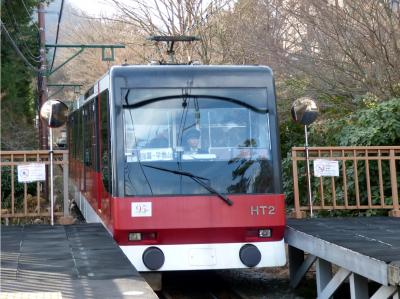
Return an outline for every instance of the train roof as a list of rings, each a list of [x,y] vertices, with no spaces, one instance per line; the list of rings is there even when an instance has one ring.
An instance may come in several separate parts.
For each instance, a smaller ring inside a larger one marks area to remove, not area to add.
[[[107,82],[106,85],[111,84],[117,79],[123,78],[126,88],[180,88],[184,87],[195,88],[221,88],[240,87],[273,88],[273,72],[268,66],[252,65],[117,65],[112,67],[95,82],[84,95],[79,97],[73,106],[73,110],[77,109],[95,94],[94,90],[99,82]]]
[[[119,77],[123,77],[127,80],[127,84],[131,87],[139,86],[142,87],[182,87],[182,82],[189,82],[191,88],[202,87],[238,87],[242,86],[251,87],[265,87],[270,82],[272,82],[273,72],[269,67],[263,66],[212,65],[134,65],[130,66],[113,66],[109,71],[111,78]],[[223,76],[223,81],[220,80]]]
[[[117,74],[124,74],[125,72],[138,71],[158,71],[163,70],[171,72],[175,72],[188,71],[205,73],[210,72],[210,73],[219,72],[254,72],[267,73],[272,76],[272,70],[268,66],[256,65],[197,65],[188,65],[184,64],[182,65],[115,65],[110,68],[110,72]]]

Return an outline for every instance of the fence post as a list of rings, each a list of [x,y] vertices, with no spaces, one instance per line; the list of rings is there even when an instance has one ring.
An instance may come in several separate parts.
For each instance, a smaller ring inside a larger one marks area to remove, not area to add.
[[[391,148],[389,158],[390,156],[390,174],[391,182],[392,198],[393,210],[389,212],[389,216],[396,217],[400,217],[399,203],[397,187],[397,182],[396,165],[395,152],[393,148],[392,150]]]
[[[63,194],[64,212],[64,216],[69,216],[69,203],[68,190],[69,164],[68,157],[68,153],[63,153],[63,160],[62,158],[63,164]]]
[[[14,166],[13,164],[14,160],[14,156],[15,155],[11,154],[11,164],[12,162],[11,169],[11,213],[13,217],[15,213],[14,208],[15,210],[15,192],[14,175]]]
[[[297,159],[296,150],[292,148],[292,162],[293,178],[294,198],[294,217],[299,219],[303,218],[303,214],[301,210],[300,209],[299,190],[298,181],[298,176]]]

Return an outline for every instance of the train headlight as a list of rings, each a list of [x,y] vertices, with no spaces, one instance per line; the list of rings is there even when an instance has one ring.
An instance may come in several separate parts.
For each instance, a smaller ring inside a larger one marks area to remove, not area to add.
[[[259,237],[262,238],[267,238],[271,237],[271,229],[259,229],[258,234]]]
[[[151,270],[157,270],[162,267],[165,261],[165,257],[164,254],[161,249],[153,246],[148,248],[143,252],[142,259],[143,262],[146,267]]]
[[[242,263],[248,267],[253,267],[257,265],[261,260],[261,253],[257,247],[255,245],[251,244],[246,244],[241,247],[241,248],[239,252],[239,256]]]
[[[157,238],[157,233],[155,232],[130,232],[128,235],[128,240],[131,241],[137,241],[152,240],[156,240]]]
[[[138,241],[142,240],[142,234],[138,232],[131,232],[128,237],[129,241]]]

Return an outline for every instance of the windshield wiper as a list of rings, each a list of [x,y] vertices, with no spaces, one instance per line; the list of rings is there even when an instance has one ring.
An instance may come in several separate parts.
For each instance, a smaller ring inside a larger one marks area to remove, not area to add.
[[[253,111],[260,113],[267,113],[270,111],[266,108],[260,108],[246,102],[236,99],[228,97],[211,95],[191,95],[190,98],[211,98],[229,102],[234,103],[243,107],[245,107]],[[129,103],[129,98],[128,100],[129,91],[125,97],[125,105],[123,105],[123,108],[137,108],[156,102],[162,101],[164,100],[175,99],[179,97],[182,97],[182,95],[174,95],[164,96],[147,99],[138,100],[137,102],[133,103]]]
[[[233,204],[233,201],[232,201],[224,195],[220,193],[208,184],[202,181],[203,180],[209,180],[209,179],[199,176],[193,174],[189,172],[159,167],[143,164],[141,164],[145,167],[156,169],[158,170],[172,173],[186,176],[190,178],[202,186],[211,193],[215,194],[216,195],[230,206],[234,205]]]

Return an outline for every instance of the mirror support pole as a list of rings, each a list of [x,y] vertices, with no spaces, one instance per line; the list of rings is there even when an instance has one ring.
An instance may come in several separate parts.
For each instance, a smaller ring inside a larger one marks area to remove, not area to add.
[[[308,139],[308,130],[307,125],[304,126],[305,132],[305,150],[306,162],[306,166],[308,189],[308,198],[310,209],[310,216],[312,219],[313,215],[313,204],[312,197],[311,180],[310,169],[309,158]]]
[[[50,99],[43,103],[40,109],[40,117],[48,123],[49,131],[49,138],[50,144],[49,149],[50,171],[50,208],[51,226],[54,226],[54,186],[53,147],[53,133],[52,129],[62,126],[66,122],[68,107],[64,103],[59,100],[54,99]]]
[[[50,152],[50,199],[51,219],[51,226],[54,226],[54,193],[53,184],[54,180],[53,167],[53,134],[51,126],[49,129],[50,149],[49,154]]]

